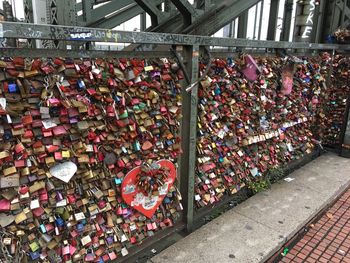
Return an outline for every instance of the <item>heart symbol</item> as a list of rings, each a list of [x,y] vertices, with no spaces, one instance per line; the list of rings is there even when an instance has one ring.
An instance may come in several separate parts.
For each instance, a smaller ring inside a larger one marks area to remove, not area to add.
[[[176,176],[176,170],[175,166],[171,161],[165,160],[161,160],[156,162],[156,166],[160,166],[160,169],[154,169],[149,171],[155,173],[161,169],[165,169],[166,175],[162,184],[158,189],[159,195],[147,194],[145,192],[139,185],[140,181],[139,174],[143,178],[145,178],[144,173],[141,166],[136,167],[127,173],[122,183],[122,197],[126,203],[147,217],[151,218],[164,199],[172,185],[174,184]]]
[[[77,170],[77,165],[74,163],[70,161],[63,163],[54,166],[50,168],[50,172],[52,176],[61,180],[67,184],[76,172]]]

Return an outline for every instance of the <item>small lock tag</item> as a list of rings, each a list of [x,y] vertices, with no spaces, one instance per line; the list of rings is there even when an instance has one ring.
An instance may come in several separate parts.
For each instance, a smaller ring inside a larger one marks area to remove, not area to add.
[[[4,238],[3,240],[3,244],[6,245],[11,245],[12,241],[12,239],[10,238]]]
[[[46,228],[44,224],[41,224],[40,227],[40,229],[42,233],[46,233],[47,232]]]
[[[83,237],[82,236],[81,241],[82,245],[84,246],[92,242],[91,237],[88,235],[87,235]]]
[[[40,247],[39,248],[39,244],[35,241],[29,244],[29,245],[32,251],[33,252],[37,251]]]
[[[34,199],[36,200],[32,200],[30,204],[30,209],[35,209],[40,207],[39,199]]]
[[[80,221],[85,219],[85,214],[82,212],[77,212],[79,213],[75,213],[74,216],[76,221]]]
[[[121,253],[123,257],[128,255],[129,253],[127,249],[128,248],[123,247],[125,248],[122,248]]]
[[[100,189],[96,188],[92,188],[94,189],[91,189],[91,191],[96,198],[97,199],[98,199],[102,198],[104,194],[103,193]]]

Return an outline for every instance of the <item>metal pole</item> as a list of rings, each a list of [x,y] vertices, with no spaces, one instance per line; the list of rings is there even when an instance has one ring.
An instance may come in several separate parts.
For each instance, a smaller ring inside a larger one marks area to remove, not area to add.
[[[316,30],[314,41],[317,43],[323,42],[321,39],[321,35],[323,30],[324,20],[323,22],[325,12],[326,10],[326,1],[321,1],[318,10],[318,20],[316,29],[312,29],[315,30]]]
[[[278,14],[279,4],[279,0],[271,0],[271,4],[270,9],[268,26],[267,39],[268,40],[275,40],[277,23]]]
[[[256,35],[255,37],[256,33],[257,18],[258,8],[258,4],[256,4],[255,7],[255,13],[254,24],[253,35],[253,39],[256,39]]]
[[[146,13],[144,12],[140,14],[140,31],[145,31],[147,27],[146,24]]]
[[[290,32],[292,19],[293,4],[293,0],[287,0],[285,3],[284,15],[283,20],[282,30],[280,38],[280,40],[284,41],[288,41],[289,39]]]
[[[263,11],[264,7],[264,0],[263,0],[260,2],[261,6],[260,10],[259,25],[258,40],[260,40],[261,39],[262,27]]]
[[[323,22],[320,18],[320,5],[316,5],[315,7],[313,19],[313,24],[311,33],[310,38],[310,42],[318,42],[320,41],[316,41],[317,31],[319,31],[319,28],[322,27],[323,23]],[[322,2],[324,2],[323,0]]]
[[[14,22],[15,20],[13,14],[13,12],[11,4],[7,1],[5,1],[4,3],[3,1],[4,17],[5,21]],[[6,42],[6,46],[11,47],[16,47],[16,39],[7,39]]]
[[[238,25],[238,38],[246,38],[247,34],[248,15],[248,10],[246,10],[239,16]]]
[[[183,116],[189,116],[189,118],[183,118],[182,125],[182,143],[183,153],[181,159],[181,173],[183,176],[180,181],[182,193],[184,194],[184,201],[185,199],[184,208],[186,216],[187,231],[193,231],[194,205],[194,188],[195,178],[196,156],[197,130],[197,116],[198,94],[198,87],[196,84],[192,89],[190,93],[183,91]],[[198,81],[199,53],[199,45],[193,45],[184,47],[185,54],[184,54],[188,73],[191,72],[191,83]]]

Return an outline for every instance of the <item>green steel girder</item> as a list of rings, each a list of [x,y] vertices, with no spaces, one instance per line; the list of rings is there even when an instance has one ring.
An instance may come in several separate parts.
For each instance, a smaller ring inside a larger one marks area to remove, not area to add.
[[[13,22],[0,22],[1,36],[5,38],[38,39],[43,39],[59,41],[90,42],[102,42],[146,44],[181,45],[191,46],[195,45],[204,46],[218,46],[233,47],[256,48],[268,48],[303,49],[314,50],[318,49],[325,50],[350,50],[350,45],[319,44],[298,42],[276,41],[268,41],[244,39],[226,38],[220,38],[205,36],[161,33],[126,31],[111,30],[107,29],[72,26],[64,26],[36,24]]]
[[[169,15],[165,13],[160,10],[153,2],[145,0],[134,0],[141,8],[149,14],[151,18],[152,26],[155,26],[159,24],[160,22],[165,20],[168,16]]]
[[[248,17],[248,10],[246,10],[239,16],[238,25],[238,30],[237,35],[238,33],[238,38],[246,38],[247,36]]]
[[[271,0],[270,10],[269,14],[268,29],[267,36],[267,40],[275,40],[276,33],[277,23],[278,14],[279,0]]]
[[[110,2],[103,5],[97,8],[93,9],[91,4],[93,4],[95,0],[84,0],[80,3],[76,4],[77,11],[78,10],[83,10],[83,14],[79,16],[78,17],[78,22],[83,26],[91,26],[95,23],[103,19],[107,19],[105,17],[113,13],[123,9],[131,5],[136,5],[134,0],[111,0]],[[84,11],[85,13],[84,6],[84,2],[86,7],[90,6],[90,14],[88,19],[85,18]],[[135,14],[135,16],[137,15],[139,14]]]
[[[262,0],[244,0],[243,2],[239,0],[228,0],[224,1],[220,0],[207,0],[197,2],[197,7],[204,8],[205,12],[203,14],[203,10],[199,10],[199,16],[189,26],[184,28],[184,23],[180,16],[176,15],[171,16],[168,20],[162,23],[158,26],[152,29],[153,32],[183,33],[187,34],[208,35],[212,35],[223,27],[228,24],[236,18],[243,12],[256,4]]]
[[[183,18],[184,25],[187,26],[191,25],[191,24],[199,15],[198,10],[193,7],[187,0],[171,0],[171,1],[179,11]]]
[[[110,9],[108,13],[110,14],[106,17],[103,17],[96,21],[92,23],[85,25],[89,27],[101,28],[105,28],[110,29],[115,27],[121,24],[122,23],[127,21],[138,15],[143,13],[144,11],[140,6],[133,1],[132,0],[133,3],[126,6],[125,6],[118,11],[114,13],[113,12],[114,8]],[[165,0],[153,0],[153,5],[157,5],[161,4]],[[97,12],[106,12],[106,10],[100,10],[98,9],[104,7],[111,4],[112,3],[108,3],[96,9],[95,9],[91,11],[98,10],[100,11]],[[130,0],[118,0],[121,4],[122,2],[125,4]],[[92,17],[95,17],[94,13],[92,13]],[[96,19],[97,17],[93,18]]]
[[[289,39],[291,24],[292,20],[293,4],[293,0],[286,0],[285,4],[283,20],[281,36],[280,35],[280,40],[284,41],[288,41]]]
[[[205,10],[196,9],[186,0],[168,0],[167,6],[168,8],[170,1],[182,15],[183,19],[178,15],[178,11],[172,9],[171,15],[165,17],[163,13],[156,11],[155,7],[166,0],[156,0],[152,1],[136,0],[136,2],[142,2],[145,6],[136,5],[135,0],[112,0],[108,3],[92,10],[90,14],[78,16],[79,25],[102,28],[112,28],[142,13],[146,10],[152,16],[157,18],[157,27],[152,27],[152,31],[157,32],[184,33],[188,34],[211,35],[229,23],[237,17],[243,12],[259,2],[261,0],[229,0],[225,1],[217,0],[206,0],[198,2],[199,6]],[[79,2],[76,9],[83,9],[84,5]],[[89,6],[92,0],[86,0]]]
[[[114,14],[107,18],[103,18],[93,23],[88,25],[89,27],[104,28],[113,28],[119,25],[124,22],[129,20],[139,14],[143,12],[143,9],[136,4],[132,4],[132,6],[124,10],[122,10]]]
[[[341,18],[340,25],[342,28],[347,28],[349,26],[350,22],[350,9],[347,4],[349,2],[347,1],[337,1],[336,4],[339,9],[342,10],[342,14]]]
[[[242,13],[259,2],[261,0],[228,0],[226,1],[214,0],[211,2],[215,5],[207,12],[199,18],[189,27],[182,31],[182,33],[186,33],[202,35],[211,35],[213,34],[232,21],[236,18]]]

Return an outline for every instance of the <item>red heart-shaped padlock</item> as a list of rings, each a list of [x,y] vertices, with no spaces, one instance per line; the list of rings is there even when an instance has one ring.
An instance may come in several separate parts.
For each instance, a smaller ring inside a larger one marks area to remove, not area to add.
[[[162,187],[158,188],[159,196],[151,195],[145,195],[142,189],[139,188],[137,184],[138,182],[138,174],[141,173],[141,166],[136,167],[127,173],[122,183],[122,197],[126,203],[150,219],[162,202],[172,185],[174,184],[176,176],[176,170],[175,166],[171,161],[165,160],[161,160],[156,163],[162,168],[165,168],[169,170],[167,177],[163,183]]]

